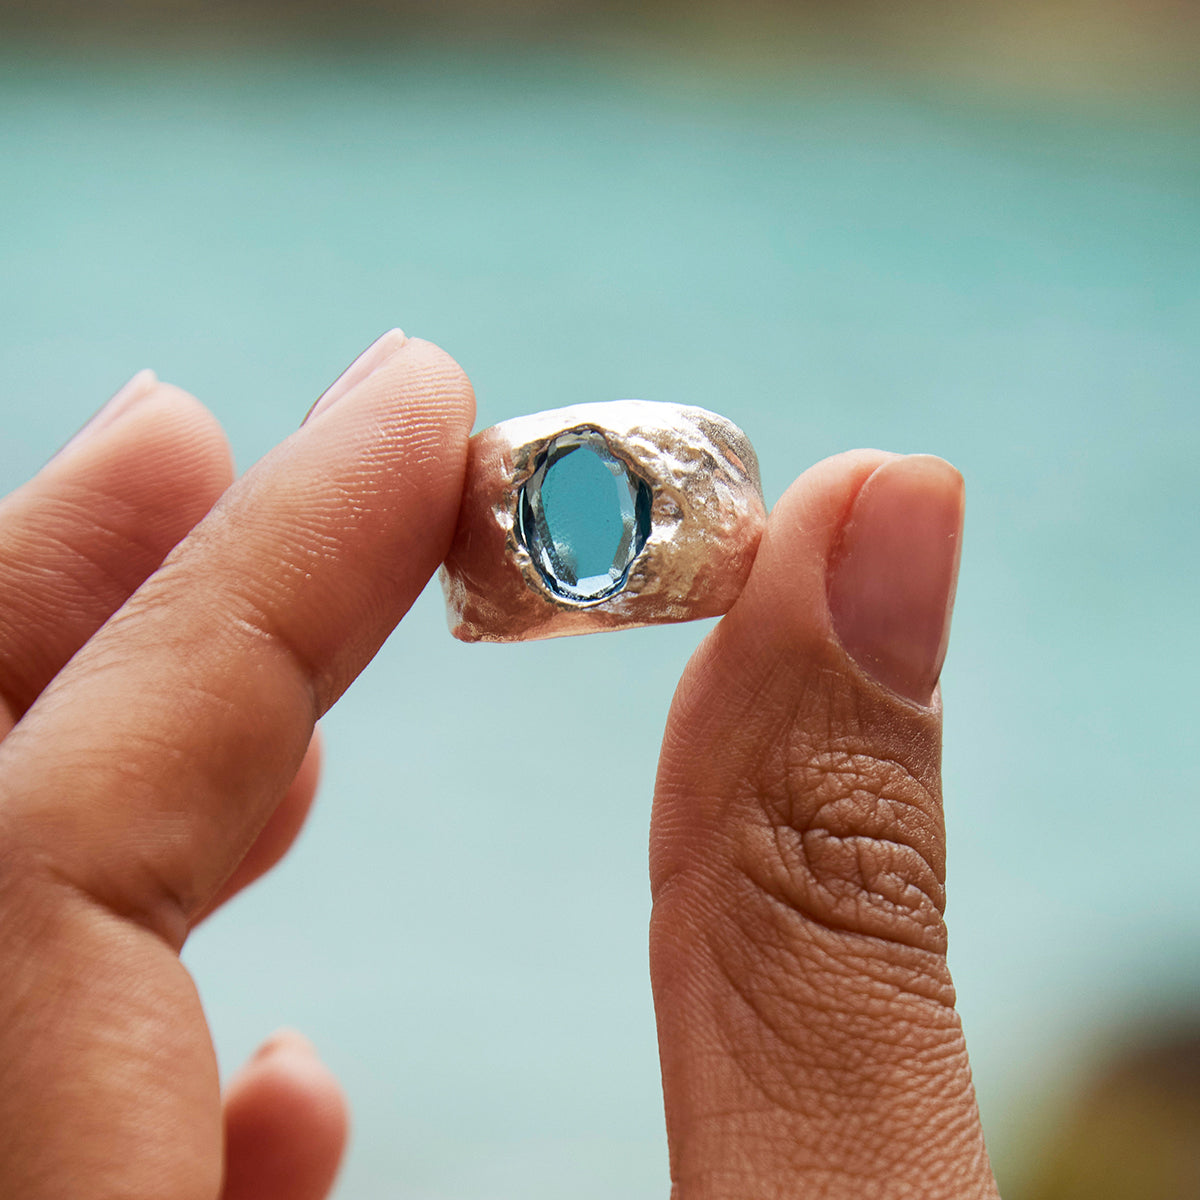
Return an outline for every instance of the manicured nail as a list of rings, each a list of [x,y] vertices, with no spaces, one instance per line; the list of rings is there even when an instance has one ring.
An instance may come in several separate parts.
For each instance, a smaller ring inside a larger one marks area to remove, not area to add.
[[[55,457],[59,457],[93,437],[116,422],[155,390],[159,382],[154,372],[145,368],[136,374],[106,402],[104,406],[92,417],[74,437],[63,446]]]
[[[380,337],[356,358],[312,406],[302,421],[302,425],[330,407],[338,400],[371,375],[396,352],[404,346],[408,339],[402,330],[394,328]]]
[[[948,462],[932,456],[916,455],[892,459],[877,468],[858,492],[829,565],[828,594],[832,623],[844,647],[864,670],[891,689],[922,705],[930,703],[947,649],[960,554],[965,492],[961,475]]]

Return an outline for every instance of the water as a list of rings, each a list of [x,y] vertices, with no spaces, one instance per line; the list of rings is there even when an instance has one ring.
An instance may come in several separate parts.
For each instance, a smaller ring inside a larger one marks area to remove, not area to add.
[[[394,323],[446,345],[475,380],[481,425],[523,412],[630,395],[707,407],[731,417],[756,442],[769,501],[814,459],[858,443],[946,455],[968,478],[968,524],[955,632],[945,675],[952,960],[990,1134],[1003,1155],[1027,1087],[1063,1073],[1081,1033],[1196,988],[1200,922],[1193,854],[1200,832],[1195,716],[1200,340],[1200,138],[1188,113],[1047,110],[936,95],[806,68],[793,79],[751,79],[687,64],[516,51],[459,55],[418,49],[398,53],[49,62],[11,52],[0,78],[0,479],[11,485],[33,470],[126,377],[145,364],[200,395],[220,416],[244,465],[296,425],[312,399],[373,336]],[[310,827],[287,864],[203,928],[188,947],[227,1070],[279,1023],[306,1029],[346,1081],[358,1115],[342,1198],[661,1197],[666,1173],[645,948],[645,839],[657,744],[676,677],[705,626],[668,627],[524,646],[463,646],[449,639],[434,589],[326,723],[329,773]],[[512,731],[538,713],[536,752]]]

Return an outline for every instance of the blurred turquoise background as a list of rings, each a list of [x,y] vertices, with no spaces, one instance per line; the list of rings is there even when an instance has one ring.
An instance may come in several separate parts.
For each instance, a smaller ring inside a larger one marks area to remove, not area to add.
[[[966,473],[970,509],[955,631],[944,679],[952,960],[988,1134],[1002,1172],[1016,1169],[1042,1104],[1096,1040],[1124,1019],[1196,1004],[1200,991],[1200,783],[1196,723],[1200,294],[1200,134],[1193,107],[991,99],[835,68],[753,72],[684,57],[505,48],[52,57],[9,49],[0,69],[0,484],[19,484],[132,372],[146,365],[205,399],[225,424],[243,468],[292,429],[324,386],[375,336],[394,323],[446,346],[475,381],[480,424],[563,403],[633,396],[710,406],[739,422],[759,447],[769,501],[815,459],[858,444],[945,455]],[[346,1200],[522,1200],[665,1196],[666,1160],[646,959],[646,836],[658,741],[677,674],[707,626],[694,625],[514,647],[460,646],[446,635],[439,593],[432,588],[327,723],[327,779],[309,828],[285,865],[211,921],[187,947],[227,1071],[281,1023],[306,1030],[344,1080],[357,1113],[354,1143],[338,1194]]]

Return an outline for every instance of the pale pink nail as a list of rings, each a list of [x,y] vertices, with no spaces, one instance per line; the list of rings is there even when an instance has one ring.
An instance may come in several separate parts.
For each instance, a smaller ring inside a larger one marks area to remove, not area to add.
[[[402,330],[395,328],[385,333],[362,352],[312,406],[302,421],[302,425],[330,407],[337,401],[372,374],[395,353],[405,345],[408,339]]]
[[[960,557],[965,490],[960,473],[946,461],[932,456],[916,455],[886,461],[867,479],[854,502],[829,565],[828,594],[832,623],[844,647],[863,669],[890,689],[922,705],[930,703],[946,654]]]
[[[105,404],[59,452],[55,457],[63,455],[87,441],[103,430],[110,427],[148,396],[157,388],[159,382],[154,372],[145,368],[136,374],[108,400]]]
[[[297,1052],[316,1057],[315,1047],[304,1035],[293,1029],[285,1028],[276,1032],[259,1047],[254,1056],[255,1060],[261,1060],[281,1052]]]

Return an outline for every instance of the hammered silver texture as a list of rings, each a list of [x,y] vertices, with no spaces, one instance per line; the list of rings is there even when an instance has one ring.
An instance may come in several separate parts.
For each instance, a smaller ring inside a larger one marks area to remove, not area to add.
[[[636,400],[575,405],[511,419],[477,433],[470,440],[466,484],[456,532],[440,574],[452,634],[462,641],[510,642],[579,634],[722,615],[739,595],[751,567],[766,520],[757,456],[745,434],[730,421],[702,408]],[[521,536],[518,516],[519,494],[551,442],[563,433],[598,432],[613,455],[651,488],[650,531],[620,590],[597,600],[572,600],[555,593],[544,580]]]

